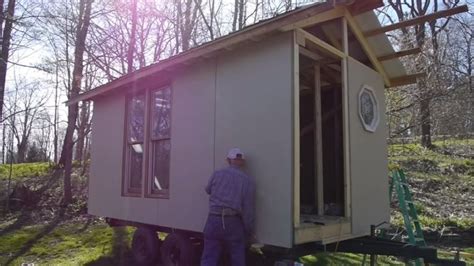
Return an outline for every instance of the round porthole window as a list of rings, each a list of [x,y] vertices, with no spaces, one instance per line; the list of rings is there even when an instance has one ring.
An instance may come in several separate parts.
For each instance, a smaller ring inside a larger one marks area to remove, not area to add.
[[[359,115],[364,129],[370,132],[375,132],[379,122],[379,108],[377,100],[375,93],[371,87],[365,84],[360,91],[358,100],[359,104]]]

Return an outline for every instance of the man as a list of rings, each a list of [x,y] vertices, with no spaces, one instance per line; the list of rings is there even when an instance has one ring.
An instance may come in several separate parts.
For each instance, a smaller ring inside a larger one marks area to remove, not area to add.
[[[228,167],[213,173],[205,189],[210,196],[209,201],[209,215],[204,230],[204,249],[201,261],[201,266],[214,266],[218,265],[221,254],[224,249],[229,253],[232,266],[240,266],[245,265],[245,250],[246,242],[252,240],[254,235],[253,229],[254,215],[255,181],[241,170],[245,163],[245,158],[243,152],[238,148],[234,148],[228,151],[227,157]]]

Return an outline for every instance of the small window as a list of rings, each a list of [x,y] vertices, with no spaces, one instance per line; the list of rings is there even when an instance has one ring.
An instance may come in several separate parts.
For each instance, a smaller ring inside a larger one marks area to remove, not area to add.
[[[359,94],[359,115],[364,129],[370,132],[375,132],[378,126],[379,120],[379,109],[377,99],[373,90],[373,89],[366,85],[364,85],[361,90]]]
[[[144,150],[144,138],[145,116],[145,94],[143,93],[128,98],[127,107],[127,115],[126,146],[125,173],[124,184],[125,182],[124,191],[127,194],[141,194],[143,174]]]
[[[148,194],[152,196],[169,197],[170,162],[171,140],[171,91],[170,87],[167,87],[151,92],[150,116],[150,159],[148,181]]]

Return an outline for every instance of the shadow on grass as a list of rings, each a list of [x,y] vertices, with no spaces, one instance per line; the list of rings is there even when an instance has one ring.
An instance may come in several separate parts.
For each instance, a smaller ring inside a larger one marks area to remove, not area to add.
[[[361,262],[356,258],[352,257],[349,255],[337,253],[316,253],[318,254],[314,254],[314,255],[316,259],[315,261],[305,261],[305,265],[311,266],[330,265],[360,265]]]
[[[84,232],[89,228],[92,223],[93,219],[92,218],[88,218],[87,221],[82,228],[78,229],[76,233],[79,234]]]
[[[110,265],[110,266],[114,265],[121,266],[130,265],[134,265],[134,263],[131,251],[128,245],[128,232],[125,227],[113,227],[114,232],[113,237],[112,250],[110,254],[100,257],[95,260],[83,265],[88,266],[106,266]]]
[[[24,225],[26,225],[31,221],[31,217],[30,214],[31,210],[29,210],[23,209],[20,214],[16,219],[15,222],[10,225],[7,226],[1,230],[0,231],[0,237],[9,233],[13,231],[21,229]]]
[[[61,209],[58,214],[57,217],[44,227],[39,233],[35,235],[35,237],[29,240],[22,248],[6,261],[5,266],[9,265],[16,259],[27,253],[37,242],[52,231],[63,221],[64,215],[64,209]]]
[[[22,209],[20,215],[16,218],[15,222],[1,230],[0,233],[0,237],[13,231],[21,229],[23,226],[28,225],[31,221],[31,214],[35,207],[37,207],[38,201],[32,206],[26,207]],[[42,196],[45,191],[49,189],[58,181],[61,176],[61,172],[58,170],[54,170],[51,175],[48,179],[46,183],[35,192]],[[64,213],[60,213],[58,217],[63,216]],[[54,223],[54,220],[51,222]]]

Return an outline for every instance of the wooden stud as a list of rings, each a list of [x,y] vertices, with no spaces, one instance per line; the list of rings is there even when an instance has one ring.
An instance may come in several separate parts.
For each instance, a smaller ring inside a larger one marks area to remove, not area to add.
[[[444,17],[450,16],[468,11],[467,5],[463,5],[457,7],[441,11],[426,15],[407,20],[387,26],[365,32],[364,35],[368,37],[381,34],[387,32],[406,27],[420,24],[438,19]]]
[[[350,143],[349,139],[350,135],[349,126],[349,99],[348,76],[348,57],[349,53],[348,38],[348,26],[347,19],[343,17],[342,21],[343,31],[343,50],[346,55],[343,59],[341,63],[342,79],[342,96],[343,108],[342,112],[343,126],[343,150],[344,178],[344,182],[345,204],[344,208],[345,212],[345,217],[351,217],[351,182],[350,175],[351,171],[350,154]]]
[[[318,215],[324,215],[324,193],[323,170],[323,165],[322,132],[322,124],[321,89],[321,67],[318,63],[314,65],[315,98],[314,119],[315,127],[314,134],[315,146],[314,146],[315,167],[314,172],[316,176],[315,188],[316,194],[316,198],[315,200],[317,204]]]
[[[412,84],[416,83],[418,78],[421,78],[426,76],[426,74],[424,73],[418,73],[414,74],[398,77],[391,79],[391,83],[392,87],[401,86]]]
[[[299,32],[304,35],[307,41],[309,41],[325,52],[337,57],[342,58],[345,56],[343,52],[334,47],[320,39],[308,32],[301,29],[297,29],[296,31]]]
[[[303,47],[299,47],[299,52],[300,54],[312,59],[316,61],[319,61],[324,58],[323,57]]]
[[[346,11],[345,16],[346,20],[352,31],[361,45],[363,49],[378,73],[381,75],[384,81],[386,87],[390,87],[390,80],[387,74],[382,65],[375,54],[372,49],[354,18],[350,13],[349,11]]]
[[[300,222],[300,123],[299,118],[300,120],[299,112],[300,108],[299,95],[299,84],[300,80],[299,65],[299,46],[296,42],[297,38],[297,33],[298,32],[294,31],[293,52],[293,96],[293,197],[293,226],[295,227],[299,226]]]
[[[281,31],[287,31],[306,27],[317,24],[334,19],[340,17],[344,16],[344,8],[342,7],[336,7],[324,12],[319,14],[316,16],[309,17],[291,24],[286,25],[280,28]]]
[[[410,55],[416,54],[421,52],[421,49],[419,48],[412,48],[414,49],[410,49],[397,52],[383,56],[379,57],[378,58],[379,61],[386,61]]]

